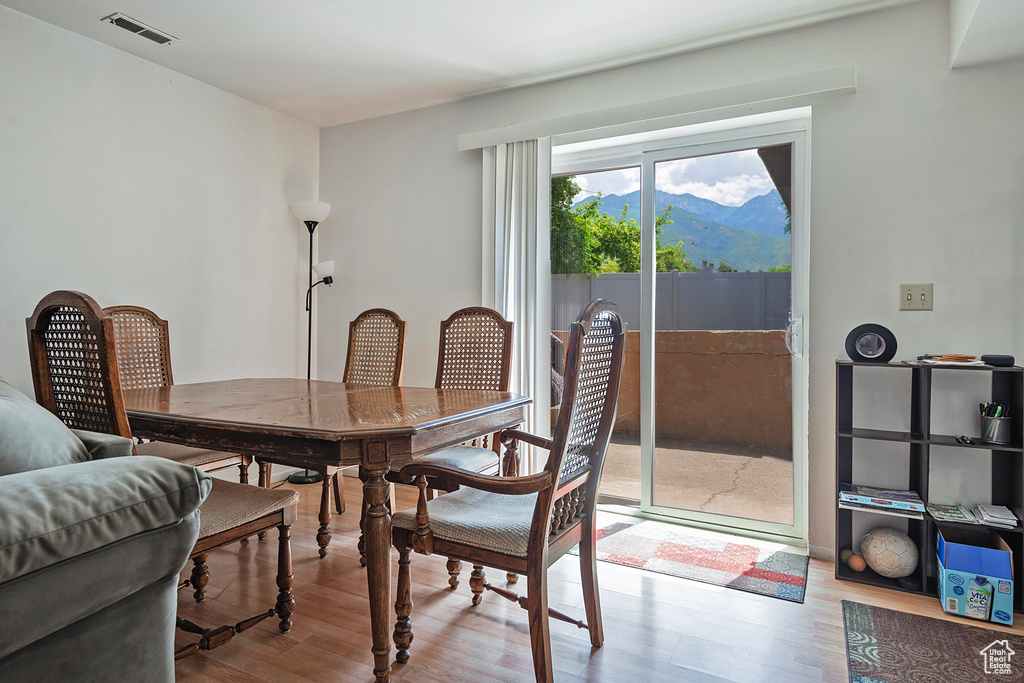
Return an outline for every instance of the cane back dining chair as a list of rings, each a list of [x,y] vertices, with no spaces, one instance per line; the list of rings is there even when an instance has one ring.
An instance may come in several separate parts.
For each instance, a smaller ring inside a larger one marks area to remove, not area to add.
[[[374,308],[363,312],[350,322],[345,368],[342,382],[370,386],[399,386],[402,379],[406,330],[406,322],[390,309]],[[336,508],[340,514],[346,509],[340,471],[333,476],[333,484]]]
[[[440,335],[435,387],[440,389],[508,391],[510,381],[513,323],[504,319],[496,310],[482,307],[468,307],[456,311],[440,324]],[[451,466],[482,473],[498,473],[500,468],[500,444],[496,435],[485,435],[478,439],[422,457],[418,462]],[[438,478],[430,478],[427,496],[432,498],[434,489],[448,491],[455,490],[459,486]],[[449,584],[453,589],[458,585],[461,566],[457,559],[448,562]],[[509,459],[504,468],[511,473],[518,465]],[[392,472],[388,479],[394,483],[403,483],[396,472]],[[361,561],[365,564],[362,541],[360,543]],[[365,508],[361,517],[361,528],[365,517]]]
[[[113,321],[113,339],[121,389],[156,388],[173,385],[173,379],[169,343],[168,322],[147,309],[134,306],[110,306],[102,310]],[[248,468],[253,458],[213,450],[160,442],[143,442],[136,445],[136,454],[160,457],[191,465],[205,471],[212,471],[238,465],[240,483],[248,483]]]
[[[115,322],[90,296],[75,291],[55,291],[43,298],[27,322],[31,365],[37,402],[55,414],[70,428],[117,435],[128,438],[132,436],[121,393],[121,383],[115,344]],[[176,653],[176,658],[201,649],[211,649],[222,644],[238,633],[275,614],[281,618],[280,630],[286,632],[291,629],[294,601],[291,591],[293,581],[290,542],[290,528],[297,506],[297,492],[271,490],[216,479],[213,488],[200,507],[201,524],[199,538],[190,555],[195,564],[191,577],[181,587],[194,586],[196,602],[204,601],[209,574],[205,561],[210,551],[275,527],[279,529],[278,598],[273,609],[232,626],[205,629],[186,619],[177,619],[178,628],[203,636],[200,641]]]
[[[401,477],[421,487],[417,508],[398,512],[392,517],[394,546],[400,551],[394,639],[399,663],[408,661],[412,640],[411,551],[426,554],[438,553],[472,562],[474,569],[470,583],[474,605],[479,604],[486,588],[527,608],[536,680],[545,683],[553,680],[548,616],[588,629],[593,647],[601,647],[604,639],[597,584],[595,506],[606,451],[614,422],[623,358],[624,330],[616,305],[599,299],[588,305],[570,327],[564,393],[552,440],[513,430],[504,430],[501,440],[519,440],[550,452],[543,472],[519,477],[489,476],[444,465],[415,462],[401,469]],[[547,568],[578,543],[587,623],[547,608]],[[528,591],[526,598],[488,584],[483,571],[484,565],[526,575]],[[428,501],[425,492],[428,477],[441,477],[462,486],[458,490]]]

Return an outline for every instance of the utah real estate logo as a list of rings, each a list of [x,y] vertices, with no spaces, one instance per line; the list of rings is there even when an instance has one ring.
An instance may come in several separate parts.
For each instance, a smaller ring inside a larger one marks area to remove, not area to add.
[[[996,640],[981,650],[980,653],[984,659],[984,670],[986,674],[1005,675],[1012,675],[1012,669],[1010,659],[1016,653],[1011,649],[1007,640]]]

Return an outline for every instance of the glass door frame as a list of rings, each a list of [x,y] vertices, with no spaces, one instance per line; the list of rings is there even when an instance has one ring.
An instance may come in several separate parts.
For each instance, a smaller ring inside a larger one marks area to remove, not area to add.
[[[739,530],[790,542],[807,542],[808,368],[806,345],[809,304],[809,245],[810,117],[808,111],[790,120],[757,126],[732,129],[668,141],[672,145],[644,151],[641,156],[641,306],[640,407],[641,513],[683,519],[698,526],[724,530]],[[793,525],[788,525],[654,505],[655,371],[655,284],[656,280],[655,227],[655,164],[659,162],[783,144],[792,144],[792,187],[791,236],[793,348],[792,362],[793,450]]]

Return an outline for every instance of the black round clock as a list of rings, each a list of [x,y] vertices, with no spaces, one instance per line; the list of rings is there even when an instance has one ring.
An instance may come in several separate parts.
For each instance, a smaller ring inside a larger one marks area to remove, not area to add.
[[[861,325],[853,329],[846,338],[845,346],[847,354],[854,362],[863,362],[886,363],[892,360],[895,356],[897,348],[897,341],[894,335],[889,329],[877,324],[870,323]]]

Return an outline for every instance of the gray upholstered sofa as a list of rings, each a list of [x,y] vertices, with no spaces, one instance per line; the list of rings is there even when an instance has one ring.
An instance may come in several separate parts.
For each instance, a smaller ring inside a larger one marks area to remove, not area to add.
[[[198,536],[198,507],[211,488],[210,477],[196,469],[156,457],[132,456],[130,439],[68,430],[57,418],[0,378],[0,681],[170,681],[174,679],[173,643],[178,576]]]

